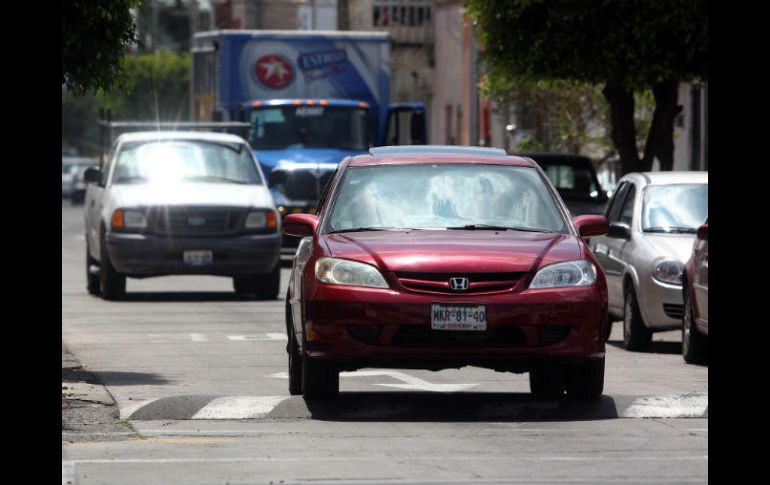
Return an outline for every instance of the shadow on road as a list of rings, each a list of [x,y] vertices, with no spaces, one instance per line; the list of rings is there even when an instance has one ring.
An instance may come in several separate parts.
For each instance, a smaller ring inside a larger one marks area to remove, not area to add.
[[[528,393],[430,393],[416,392],[394,393],[343,393],[332,399],[303,399],[312,419],[335,421],[413,421],[417,422],[464,421],[581,420],[613,419],[619,416],[613,397],[606,396],[593,400],[554,399],[550,400],[534,397]],[[280,413],[279,408],[283,405],[291,406],[292,399],[279,405],[270,416],[275,416]],[[301,401],[297,400],[293,405],[300,405]]]
[[[123,302],[204,302],[208,301],[215,302],[244,301],[279,301],[277,300],[258,300],[256,296],[245,294],[238,294],[234,292],[199,292],[181,291],[179,292],[127,292],[123,298],[118,301]]]
[[[107,386],[147,385],[157,385],[168,384],[172,382],[164,378],[160,378],[158,374],[134,372],[109,371],[92,372],[100,382]]]

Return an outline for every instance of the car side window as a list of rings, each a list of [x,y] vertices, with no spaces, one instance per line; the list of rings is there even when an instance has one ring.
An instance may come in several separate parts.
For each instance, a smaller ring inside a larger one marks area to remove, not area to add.
[[[617,222],[619,218],[620,212],[621,207],[625,198],[628,189],[629,183],[627,182],[622,182],[615,192],[611,201],[608,206],[607,217],[609,222]]]
[[[107,178],[114,163],[115,158],[118,144],[117,139],[113,144],[109,152],[106,157],[102,171],[102,178],[103,184],[106,183]]]
[[[635,185],[632,183],[630,183],[627,195],[625,198],[625,202],[621,211],[620,222],[626,223],[629,227],[632,225],[633,215],[635,204]]]

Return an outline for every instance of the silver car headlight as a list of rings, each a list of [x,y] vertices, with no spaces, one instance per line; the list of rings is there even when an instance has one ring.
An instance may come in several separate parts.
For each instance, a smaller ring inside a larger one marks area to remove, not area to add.
[[[362,286],[376,288],[388,288],[388,284],[378,270],[373,266],[364,263],[348,260],[333,258],[320,258],[316,263],[316,276],[319,281],[330,284],[339,285]]]
[[[596,269],[591,261],[585,260],[572,261],[553,264],[542,268],[538,271],[529,286],[530,289],[563,287],[576,286],[587,286],[595,283],[597,274]]]
[[[683,264],[679,261],[667,258],[659,258],[653,262],[652,277],[661,282],[671,284],[682,285]]]

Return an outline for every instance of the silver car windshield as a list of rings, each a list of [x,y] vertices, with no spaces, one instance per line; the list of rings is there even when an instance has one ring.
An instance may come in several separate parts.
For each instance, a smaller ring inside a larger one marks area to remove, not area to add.
[[[384,165],[365,167],[353,167],[347,170],[335,199],[325,232],[353,231],[359,228],[370,230],[397,228],[436,229],[510,229],[541,232],[568,232],[568,227],[544,181],[535,169],[521,166],[440,163],[436,164]]]
[[[263,184],[255,162],[246,146],[241,144],[230,144],[193,140],[137,143],[126,144],[119,152],[112,180],[113,184],[198,182],[211,183]]]
[[[651,185],[646,188],[643,199],[642,222],[642,231],[647,232],[672,232],[695,233],[698,227],[704,223],[708,215],[708,184],[673,184],[671,185]]]

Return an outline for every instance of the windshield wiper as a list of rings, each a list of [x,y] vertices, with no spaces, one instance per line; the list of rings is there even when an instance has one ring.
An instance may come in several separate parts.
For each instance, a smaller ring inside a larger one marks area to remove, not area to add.
[[[250,182],[244,181],[231,179],[223,177],[216,176],[210,175],[205,175],[203,176],[195,176],[185,177],[186,180],[209,180],[220,181],[230,183],[243,184],[247,184]]]
[[[327,234],[332,234],[352,232],[382,231],[387,231],[410,230],[419,230],[418,228],[396,227],[389,227],[371,226],[369,227],[361,227],[329,231]]]
[[[654,226],[656,227],[645,228],[642,232],[665,233],[696,233],[697,229],[691,227],[677,226]]]
[[[148,177],[142,176],[123,176],[118,178],[113,182],[116,184],[128,183],[143,182],[147,182],[149,181]]]
[[[448,227],[447,226],[446,230],[511,230],[531,232],[542,232],[549,233],[554,232],[548,229],[536,228],[514,227],[500,226],[484,224],[467,224],[469,225]]]

